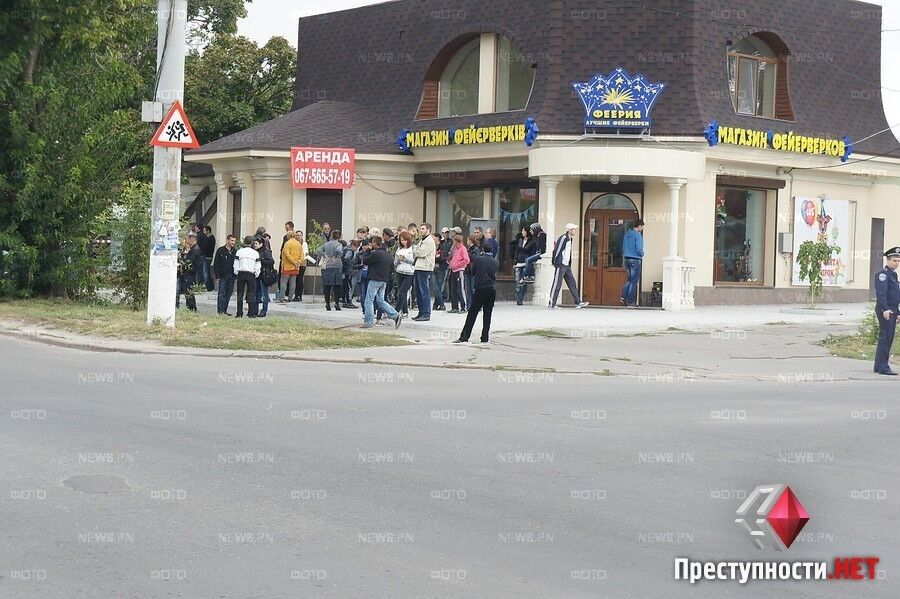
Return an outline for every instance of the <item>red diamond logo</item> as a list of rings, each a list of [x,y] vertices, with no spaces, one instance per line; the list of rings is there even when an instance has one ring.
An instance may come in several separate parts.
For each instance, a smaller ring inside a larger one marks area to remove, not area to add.
[[[767,520],[774,531],[784,543],[785,547],[789,548],[810,518],[806,510],[789,487],[786,487],[767,516]]]

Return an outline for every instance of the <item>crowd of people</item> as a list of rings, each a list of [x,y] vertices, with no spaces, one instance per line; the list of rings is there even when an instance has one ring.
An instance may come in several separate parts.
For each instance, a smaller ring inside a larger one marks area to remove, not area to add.
[[[208,291],[218,287],[217,314],[229,316],[230,299],[237,290],[235,318],[247,317],[258,318],[266,317],[272,290],[277,303],[303,302],[305,270],[312,265],[320,268],[326,310],[360,309],[363,329],[392,322],[396,328],[415,309],[414,322],[429,322],[434,311],[468,315],[458,342],[467,342],[478,314],[483,313],[482,342],[489,340],[492,311],[495,303],[500,248],[494,228],[475,227],[470,235],[464,236],[460,227],[444,228],[437,234],[428,223],[380,229],[361,226],[348,241],[342,232],[324,223],[312,253],[303,233],[288,220],[278,253],[273,252],[271,235],[262,226],[239,247],[235,235],[228,235],[223,245],[217,248],[209,227],[199,228],[192,224],[179,264],[179,296],[184,293],[188,309],[197,310],[193,292],[198,284],[205,284]],[[538,222],[523,228],[512,244],[517,305],[523,305],[529,285],[535,282],[535,265],[547,251],[547,236]],[[578,308],[584,307],[571,267],[576,225],[569,223],[552,248],[552,264],[555,270],[548,306],[554,310],[564,280]]]

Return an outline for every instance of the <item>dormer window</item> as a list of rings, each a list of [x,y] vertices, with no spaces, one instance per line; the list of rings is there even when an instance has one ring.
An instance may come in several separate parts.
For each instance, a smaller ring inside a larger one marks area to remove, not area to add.
[[[417,120],[523,110],[527,106],[535,80],[535,65],[507,38],[491,33],[471,33],[456,39],[441,50],[426,74]]]
[[[480,58],[480,38],[475,38],[460,49],[449,62],[444,70],[439,82],[438,111],[440,117],[446,117],[478,114]]]
[[[737,114],[778,119],[793,120],[793,115],[788,94],[787,77],[787,49],[778,37],[773,34],[765,33],[750,36],[730,46],[727,53],[728,82],[734,109]]]

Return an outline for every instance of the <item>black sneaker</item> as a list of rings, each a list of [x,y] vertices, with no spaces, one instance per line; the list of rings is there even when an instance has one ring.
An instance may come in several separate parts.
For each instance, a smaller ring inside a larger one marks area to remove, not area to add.
[[[453,343],[455,344],[466,343],[469,341],[459,338],[458,339],[452,342]]]

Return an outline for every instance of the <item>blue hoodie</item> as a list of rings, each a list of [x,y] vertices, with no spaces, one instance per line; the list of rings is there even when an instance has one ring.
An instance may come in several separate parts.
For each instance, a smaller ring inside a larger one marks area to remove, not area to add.
[[[623,253],[625,258],[642,259],[644,255],[644,241],[642,235],[634,229],[630,229],[624,236],[623,245]]]

